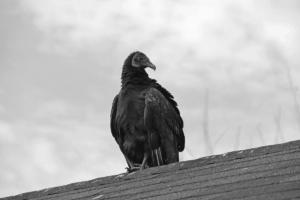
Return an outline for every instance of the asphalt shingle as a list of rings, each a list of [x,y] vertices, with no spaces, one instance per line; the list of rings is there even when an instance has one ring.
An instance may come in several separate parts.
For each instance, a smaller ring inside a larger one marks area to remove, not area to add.
[[[132,200],[147,199],[207,199],[245,199],[249,200],[254,199],[274,200],[281,199],[300,199],[300,140],[292,142],[256,148],[240,151],[236,151],[220,155],[206,157],[198,159],[148,169],[128,174],[128,173],[105,177],[83,182],[26,193],[15,196],[4,198],[10,200],[23,200],[28,199],[36,200],[45,199],[52,200],[97,199],[101,200],[106,199],[128,199]]]

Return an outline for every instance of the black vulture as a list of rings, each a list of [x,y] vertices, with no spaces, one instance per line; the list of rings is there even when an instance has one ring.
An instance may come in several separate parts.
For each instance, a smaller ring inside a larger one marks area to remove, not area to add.
[[[154,70],[157,68],[144,53],[137,51],[130,54],[124,62],[121,77],[121,91],[114,97],[111,113],[111,121],[110,125],[112,134],[119,146],[125,158],[128,165],[128,172],[140,169],[167,164],[179,161],[179,152],[184,151],[185,142],[185,138],[183,130],[183,121],[173,96],[155,80],[150,78],[145,70],[148,67]]]

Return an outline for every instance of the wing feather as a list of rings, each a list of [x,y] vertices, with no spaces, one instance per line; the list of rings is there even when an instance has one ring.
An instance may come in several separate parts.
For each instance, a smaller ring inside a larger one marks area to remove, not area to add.
[[[154,88],[150,88],[147,92],[145,96],[145,123],[146,127],[150,132],[154,132],[158,133],[161,139],[170,137],[170,135],[165,135],[171,133],[176,137],[177,147],[178,151],[183,151],[185,143],[185,139],[183,131],[183,122],[180,116],[178,108],[171,103],[158,89]],[[175,103],[177,102],[172,99]]]
[[[111,132],[113,136],[119,145],[121,144],[121,143],[120,139],[121,140],[118,127],[116,121],[116,117],[118,101],[118,96],[117,94],[114,98],[112,105],[112,107],[110,117],[110,124]]]

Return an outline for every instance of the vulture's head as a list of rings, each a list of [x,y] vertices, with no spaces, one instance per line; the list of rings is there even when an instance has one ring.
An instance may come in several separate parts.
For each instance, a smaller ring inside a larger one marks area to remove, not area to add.
[[[148,67],[154,70],[156,70],[156,67],[144,53],[137,51],[132,53],[127,57],[127,58],[124,63],[124,66],[132,67],[136,69],[144,69]]]

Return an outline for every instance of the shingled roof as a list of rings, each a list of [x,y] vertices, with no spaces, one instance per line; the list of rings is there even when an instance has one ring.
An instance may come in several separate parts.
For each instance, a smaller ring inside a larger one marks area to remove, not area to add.
[[[245,199],[249,200],[254,199],[300,199],[300,140],[287,143],[262,147],[240,151],[236,151],[220,155],[206,157],[197,159],[144,170],[129,174],[127,173],[71,184],[64,186],[56,187],[5,198],[3,199],[15,199],[19,200],[32,199],[37,200],[42,199],[55,200],[88,199],[92,200],[115,199],[169,199]]]

